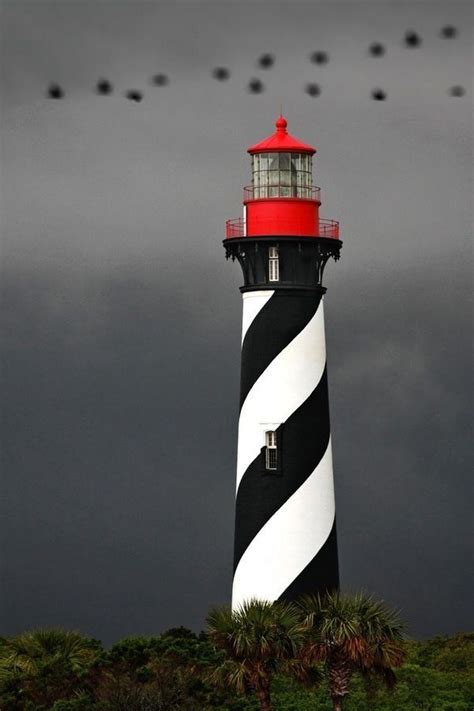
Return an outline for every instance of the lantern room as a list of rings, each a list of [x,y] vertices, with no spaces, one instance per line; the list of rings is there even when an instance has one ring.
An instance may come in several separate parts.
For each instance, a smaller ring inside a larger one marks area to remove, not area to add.
[[[286,152],[269,152],[267,153],[259,153],[252,155],[252,179],[253,197],[258,198],[281,197],[288,197],[311,198],[312,176],[311,156],[306,154]]]
[[[325,265],[330,258],[338,260],[342,243],[339,239],[339,223],[335,220],[322,219],[319,215],[320,199],[320,188],[312,184],[312,160],[317,149],[288,134],[286,119],[281,115],[276,122],[276,130],[272,135],[247,149],[251,159],[252,184],[244,188],[244,217],[227,221],[224,245],[227,258],[237,259],[242,268],[244,279],[242,291],[279,288],[290,289],[310,289],[321,288]]]
[[[286,197],[311,198],[312,178],[312,156],[315,152],[315,148],[304,144],[288,134],[286,118],[280,116],[276,122],[276,132],[270,137],[248,149],[252,160],[252,179],[253,197],[257,199],[277,197]]]
[[[312,184],[312,158],[316,151],[314,147],[304,143],[287,132],[287,120],[282,115],[275,122],[276,131],[272,135],[247,149],[251,159],[252,184],[244,188],[244,218],[227,221],[227,237],[253,237],[271,235],[318,237],[332,237],[338,239],[338,222],[331,220],[323,220],[319,218],[320,196],[320,188]]]

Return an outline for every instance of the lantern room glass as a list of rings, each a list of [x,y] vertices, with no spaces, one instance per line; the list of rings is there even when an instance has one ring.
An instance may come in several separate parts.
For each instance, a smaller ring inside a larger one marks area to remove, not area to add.
[[[254,193],[254,198],[283,197],[311,198],[312,176],[312,158],[309,154],[295,153],[276,152],[272,153],[263,153],[252,155],[252,182]]]

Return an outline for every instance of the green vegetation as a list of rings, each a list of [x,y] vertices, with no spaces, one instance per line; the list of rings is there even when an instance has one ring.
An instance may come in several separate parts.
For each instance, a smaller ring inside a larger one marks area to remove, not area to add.
[[[309,664],[323,663],[334,711],[342,711],[343,700],[349,695],[351,678],[358,672],[363,676],[369,688],[376,687],[376,682],[381,681],[390,689],[396,684],[396,677],[393,669],[402,665],[405,655],[402,626],[395,613],[387,608],[383,603],[363,594],[350,596],[335,592],[322,599],[318,596],[307,596],[301,602],[306,639],[300,653],[301,658]]]
[[[220,686],[242,695],[250,695],[254,692],[260,704],[261,711],[271,711],[271,686],[275,676],[279,671],[306,680],[306,666],[303,660],[298,658],[299,649],[304,645],[305,637],[300,611],[295,605],[281,603],[273,603],[256,600],[245,603],[237,612],[232,612],[228,607],[212,610],[208,617],[209,636],[211,640],[224,654],[222,661],[215,669],[210,678]]]
[[[195,634],[184,628],[175,628],[155,637],[130,637],[105,650],[99,642],[76,633],[59,630],[39,630],[0,640],[0,710],[7,711],[208,711],[215,708],[224,711],[329,711],[343,707],[345,711],[472,711],[474,707],[474,634],[460,634],[453,637],[438,637],[426,642],[402,641],[399,623],[384,606],[368,597],[333,596],[323,601],[309,597],[298,607],[252,601],[235,616],[226,608],[210,612],[208,633]]]

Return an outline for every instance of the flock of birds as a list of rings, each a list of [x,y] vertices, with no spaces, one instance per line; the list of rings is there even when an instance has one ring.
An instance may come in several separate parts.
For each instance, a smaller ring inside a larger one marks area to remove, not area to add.
[[[404,38],[404,46],[411,49],[419,48],[423,42],[420,36],[416,31],[408,30]],[[101,78],[97,82],[95,89],[97,94],[105,96],[112,94],[114,90],[113,84],[107,79]],[[260,78],[253,78],[248,82],[247,91],[252,94],[259,94],[266,90],[264,83]],[[212,77],[216,80],[222,82],[230,79],[231,73],[227,67],[219,66],[212,69]],[[313,52],[310,56],[310,62],[319,65],[326,65],[329,61],[329,54],[325,51],[319,50]],[[257,64],[260,69],[269,70],[274,66],[275,56],[269,53],[264,53],[259,58]],[[47,94],[48,98],[55,99],[62,99],[66,95],[64,90],[58,83],[53,83],[48,87]],[[373,57],[382,57],[386,52],[386,48],[381,42],[373,42],[368,49],[368,53]],[[454,39],[458,34],[457,28],[451,25],[446,25],[440,29],[440,36],[445,39]],[[163,73],[157,73],[151,79],[151,84],[156,87],[166,86],[169,82],[169,76]],[[125,96],[128,100],[139,103],[143,100],[144,96],[143,92],[137,89],[130,89],[126,91]],[[321,88],[319,84],[311,82],[304,87],[306,94],[311,97],[320,96]],[[371,93],[371,98],[376,101],[383,101],[387,99],[387,92],[380,88],[374,88]],[[450,96],[459,97],[464,96],[466,90],[460,85],[450,86],[448,92]]]

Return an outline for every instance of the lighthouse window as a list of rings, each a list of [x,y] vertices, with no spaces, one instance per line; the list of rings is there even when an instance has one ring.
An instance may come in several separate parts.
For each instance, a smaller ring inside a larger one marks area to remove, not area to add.
[[[307,154],[277,152],[252,155],[252,180],[254,198],[285,197],[292,197],[307,198],[311,197],[312,175],[312,165],[311,156]]]
[[[269,158],[268,154],[263,153],[259,155],[260,159],[260,165],[259,169],[263,171],[268,170],[269,164]],[[254,157],[258,158],[258,155]]]
[[[279,281],[279,258],[278,247],[273,246],[269,248],[269,268],[268,273],[270,282],[275,282]]]
[[[291,154],[287,153],[281,153],[279,159],[280,192],[280,197],[291,197],[296,196],[297,175],[297,171],[295,170],[291,160]]]
[[[265,468],[268,470],[276,470],[277,468],[278,461],[277,440],[276,431],[267,431],[265,434],[265,441],[266,445],[265,454]]]

